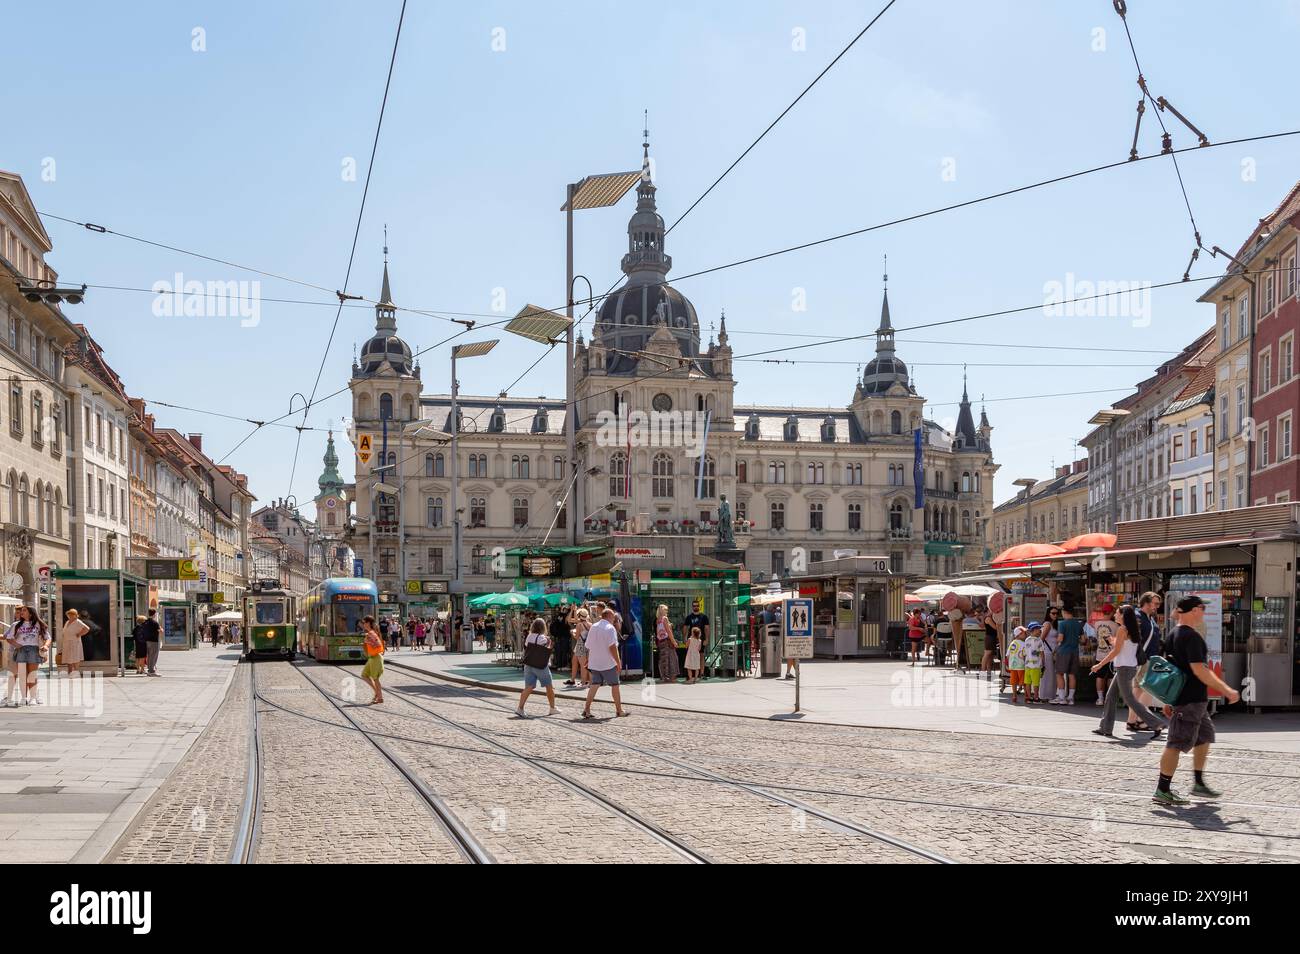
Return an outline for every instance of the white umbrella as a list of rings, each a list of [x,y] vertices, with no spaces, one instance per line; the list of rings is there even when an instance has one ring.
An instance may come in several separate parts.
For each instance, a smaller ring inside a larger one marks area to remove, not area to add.
[[[226,611],[211,615],[207,617],[207,622],[231,622],[242,621],[242,613],[233,611]]]
[[[923,600],[930,600],[939,599],[951,592],[955,589],[947,584],[937,583],[932,584],[928,584],[912,592],[912,595],[920,598]]]
[[[767,592],[751,596],[750,603],[756,605],[765,605],[790,599],[797,598],[797,593],[786,591],[788,592],[769,593]]]
[[[993,595],[1003,591],[986,585],[970,583],[972,584],[964,584],[954,587],[952,591],[958,595],[976,597]]]
[[[22,600],[17,598],[2,594],[0,594],[0,606],[17,606],[24,605]]]

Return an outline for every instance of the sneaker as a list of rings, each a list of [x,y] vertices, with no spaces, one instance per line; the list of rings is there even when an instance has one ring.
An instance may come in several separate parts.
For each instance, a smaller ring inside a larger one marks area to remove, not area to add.
[[[548,715],[556,715],[560,714],[560,710],[554,706],[549,709]]]
[[[1191,790],[1191,794],[1203,798],[1212,799],[1221,797],[1221,792],[1216,790],[1205,784],[1199,782],[1194,784]]]
[[[521,719],[526,719],[527,717],[523,709],[517,707],[516,712],[517,717]]]
[[[1095,701],[1095,706],[1100,707],[1104,705],[1104,699],[1099,695]]]
[[[1152,801],[1157,804],[1171,806],[1182,806],[1190,804],[1190,800],[1171,789],[1167,791],[1158,789],[1152,796]]]
[[[1105,731],[1100,728],[1096,728],[1090,731],[1094,734],[1101,736],[1114,738],[1113,732]]]

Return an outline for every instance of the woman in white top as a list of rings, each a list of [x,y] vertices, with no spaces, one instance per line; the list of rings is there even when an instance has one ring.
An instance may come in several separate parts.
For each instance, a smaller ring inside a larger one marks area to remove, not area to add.
[[[80,620],[78,610],[71,608],[65,612],[66,622],[61,631],[59,639],[60,662],[65,666],[68,674],[79,673],[79,666],[85,660],[82,637],[90,631],[89,626]]]
[[[1138,700],[1133,685],[1137,667],[1137,648],[1140,638],[1140,629],[1136,614],[1131,604],[1124,604],[1115,611],[1114,620],[1118,624],[1114,645],[1104,658],[1098,660],[1091,669],[1094,674],[1108,663],[1113,663],[1115,674],[1106,695],[1101,723],[1097,729],[1092,730],[1094,734],[1111,737],[1117,709],[1118,696],[1122,695],[1129,712],[1130,726],[1133,719],[1140,719],[1143,726],[1153,732],[1153,739],[1160,739],[1166,723],[1163,717],[1149,710]]]
[[[1060,640],[1057,628],[1060,618],[1060,608],[1050,605],[1039,634],[1046,646],[1041,681],[1041,686],[1045,687],[1044,691],[1050,699],[1055,693],[1055,679],[1054,658],[1055,652]]]

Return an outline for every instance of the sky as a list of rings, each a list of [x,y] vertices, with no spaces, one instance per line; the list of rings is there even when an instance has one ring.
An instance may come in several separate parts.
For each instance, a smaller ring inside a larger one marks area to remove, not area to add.
[[[16,4],[5,15],[9,113],[0,140],[0,167],[23,175],[38,210],[321,286],[309,288],[48,218],[52,264],[66,283],[145,289],[177,280],[260,282],[258,317],[163,315],[153,293],[95,288],[66,314],[88,326],[132,394],[150,401],[160,424],[204,436],[204,450],[245,472],[258,499],[313,498],[326,434],[306,430],[294,467],[294,430],[245,424],[285,414],[315,388],[318,398],[347,386],[354,350],[374,332],[370,306],[346,307],[325,354],[348,261],[401,1],[356,3]],[[671,224],[876,14],[885,2],[785,3],[409,2],[347,292],[378,298],[386,223],[393,296],[399,307],[504,319],[529,302],[556,308],[564,302],[564,184],[591,174],[639,168],[643,110],[647,110],[660,211]],[[885,254],[893,324],[930,418],[952,426],[965,370],[977,413],[983,398],[993,430],[997,501],[1013,494],[1012,481],[1079,458],[1088,420],[1214,323],[1203,280],[1138,294],[1105,314],[1048,314],[1042,309],[909,332],[907,328],[1088,293],[1080,282],[1165,283],[1181,279],[1195,240],[1172,164],[1165,156],[680,282],[706,330],[725,309],[735,356],[816,341],[814,335],[868,335],[878,325]],[[666,239],[676,276],[1128,158],[1139,88],[1121,21],[1110,2],[900,0]],[[1291,109],[1300,3],[1129,0],[1127,17],[1151,93],[1166,97],[1214,143],[1300,128]],[[1178,158],[1203,245],[1234,250],[1300,177],[1300,136],[1198,150]],[[769,356],[816,364],[736,360],[737,402],[844,408],[875,345],[870,338]],[[601,293],[616,280],[634,198],[576,216],[576,267]],[[447,391],[450,321],[401,311],[398,333],[419,350],[426,393]],[[506,336],[490,358],[462,364],[462,391],[495,395],[540,356],[539,345]],[[563,395],[563,352],[557,348],[509,392],[518,397]],[[348,391],[313,405],[306,424],[338,427],[351,411]],[[1159,152],[1160,128],[1147,110],[1138,152]],[[1166,112],[1175,147],[1194,146],[1196,137]],[[1221,274],[1224,260],[1201,254],[1193,278]],[[352,457],[343,441],[341,468],[349,479]],[[500,336],[485,328],[458,341]]]

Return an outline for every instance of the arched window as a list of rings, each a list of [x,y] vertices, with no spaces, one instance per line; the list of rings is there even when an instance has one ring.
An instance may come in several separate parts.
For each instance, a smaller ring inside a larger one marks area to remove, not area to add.
[[[383,420],[391,419],[393,415],[393,399],[391,393],[383,393],[380,397],[380,419]]]
[[[769,462],[768,469],[768,479],[770,483],[781,484],[785,484],[785,466],[784,462],[778,461]]]
[[[513,499],[512,504],[514,528],[519,529],[528,526],[529,516],[529,503],[527,498],[520,497]]]
[[[434,455],[430,453],[425,455],[424,464],[424,475],[427,477],[434,477]]]
[[[553,479],[560,480],[564,479],[564,458],[558,455],[553,457]]]
[[[31,527],[29,504],[29,495],[30,487],[27,476],[24,474],[19,481],[19,498],[20,510],[18,514],[18,523],[24,527]]]
[[[673,494],[673,460],[668,454],[662,453],[654,457],[652,465],[652,497],[671,498]]]
[[[889,515],[891,531],[901,531],[903,528],[903,506],[901,502],[896,501],[891,505]]]
[[[779,501],[775,501],[770,504],[769,512],[771,530],[785,530],[785,507],[784,502]]]
[[[900,411],[896,410],[891,413],[891,433],[896,434],[902,434],[902,416]]]
[[[609,462],[609,496],[614,497],[625,498],[629,496],[627,458],[625,453],[619,452],[612,455]]]
[[[43,489],[43,484],[38,480],[34,487],[32,496],[35,504],[35,524],[34,529],[38,532],[44,532],[45,528],[44,515],[41,498]]]
[[[809,529],[815,531],[822,531],[824,528],[824,505],[820,502],[814,502],[809,504]]]
[[[63,511],[63,497],[61,488],[56,488],[54,500],[54,505],[55,527],[54,533],[59,536],[63,536],[63,525],[62,521]]]
[[[445,459],[443,454],[440,452],[434,456],[433,467],[433,476],[438,477],[445,477]]]
[[[741,460],[736,462],[736,472],[737,482],[742,484],[747,482],[747,461]]]
[[[471,551],[471,573],[475,575],[487,575],[487,555],[485,547],[480,544],[476,544]]]
[[[969,510],[962,510],[962,533],[964,536],[968,536],[972,533],[971,514]]]
[[[443,498],[439,497],[429,497],[426,501],[426,526],[433,528],[440,527],[443,523]]]
[[[850,503],[848,506],[848,530],[852,532],[862,530],[862,525],[861,521],[862,511],[861,503]]]
[[[695,463],[695,473],[697,485],[697,499],[713,499],[717,494],[714,457],[705,455],[702,462],[698,457]]]
[[[477,528],[486,526],[486,498],[471,498],[470,505],[470,528]]]
[[[971,484],[971,473],[968,471],[962,473],[961,486],[962,493],[967,493],[971,492],[972,485]]]
[[[974,491],[977,493],[981,492],[981,475],[979,471],[974,472]]]

